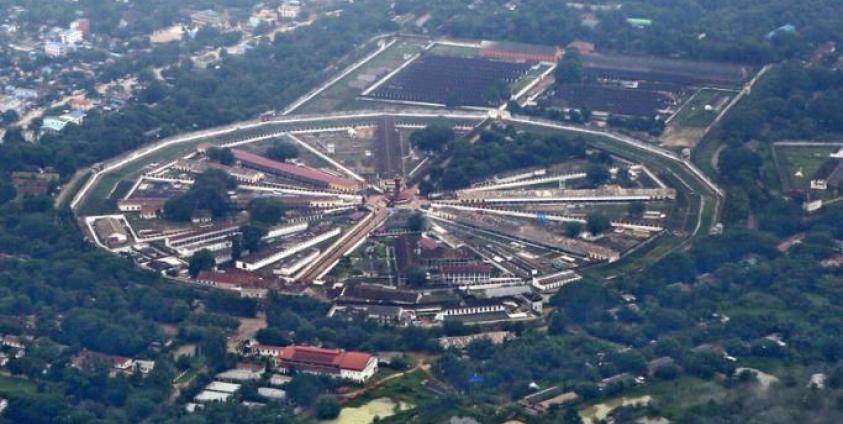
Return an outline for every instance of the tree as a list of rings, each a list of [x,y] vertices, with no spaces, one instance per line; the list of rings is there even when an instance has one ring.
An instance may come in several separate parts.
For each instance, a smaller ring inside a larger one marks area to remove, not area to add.
[[[212,270],[215,265],[215,257],[212,252],[206,249],[202,249],[194,254],[189,261],[189,275],[194,278],[202,271]]]
[[[209,158],[222,164],[229,166],[235,164],[235,156],[230,148],[210,148],[207,153]]]
[[[575,322],[582,324],[597,318],[614,302],[608,290],[598,283],[587,279],[585,279],[575,284],[569,284],[562,287],[551,299],[551,304],[561,308],[567,317]]]
[[[192,196],[190,196],[185,193],[174,197],[166,201],[164,205],[164,216],[169,220],[185,222],[190,220],[196,207],[195,200]]]
[[[329,395],[320,395],[316,400],[314,407],[316,418],[320,420],[327,420],[336,418],[340,414],[341,407],[335,396]]]
[[[22,144],[26,142],[21,129],[18,127],[8,128],[3,137],[3,143],[10,144]]]
[[[300,155],[297,147],[289,142],[280,141],[273,144],[266,152],[266,156],[274,160],[281,161],[286,161],[290,159],[296,158]]]
[[[423,129],[415,131],[410,135],[410,142],[415,148],[426,151],[435,152],[442,151],[449,143],[455,139],[456,135],[452,128],[448,126],[440,124],[434,124],[428,126]]]
[[[260,198],[252,201],[249,205],[249,211],[251,220],[257,223],[271,226],[279,223],[285,212],[284,206],[281,200],[270,198]]]
[[[658,366],[654,371],[654,377],[664,380],[673,380],[677,378],[680,374],[680,370],[678,366],[671,363]]]
[[[418,288],[422,287],[426,284],[427,280],[427,272],[419,268],[414,267],[409,270],[407,274],[407,281],[408,285]]]
[[[634,201],[628,205],[627,214],[631,217],[636,219],[640,219],[643,215],[646,209],[646,205],[642,202],[638,201]]]
[[[581,83],[584,78],[582,67],[582,61],[579,55],[573,50],[569,49],[557,65],[557,67],[554,74],[557,84],[564,84]]]
[[[299,405],[306,407],[313,405],[322,389],[323,385],[319,378],[311,374],[298,374],[286,387],[287,393],[292,401]]]
[[[491,85],[490,85],[484,93],[484,98],[488,104],[493,105],[497,105],[505,101],[509,100],[512,94],[511,90],[508,84],[504,81],[499,81]]]
[[[267,231],[264,227],[255,225],[245,225],[240,228],[242,235],[242,247],[251,252],[258,251],[263,242],[262,238],[266,235]]]
[[[424,231],[427,227],[427,221],[424,215],[420,212],[416,212],[409,217],[407,221],[407,226],[410,231],[415,232],[419,232]]]
[[[0,182],[0,205],[1,205],[15,198],[17,194],[15,187],[11,184],[1,181]]]
[[[18,113],[13,109],[9,109],[2,113],[2,116],[0,116],[0,119],[4,125],[9,125],[14,123],[18,121],[19,117]]]
[[[594,185],[601,185],[608,181],[610,177],[610,173],[608,168],[604,165],[600,164],[589,164],[586,169],[586,175],[589,182]]]
[[[570,238],[574,238],[578,237],[581,232],[583,227],[582,223],[575,221],[571,221],[564,224],[564,231],[566,236]]]
[[[587,222],[586,226],[589,232],[593,235],[597,235],[606,231],[611,228],[611,223],[609,218],[605,214],[599,213],[595,213],[587,215]]]
[[[227,352],[226,337],[222,331],[215,329],[209,329],[204,332],[198,347],[199,353],[203,355],[208,363],[210,365],[215,369],[219,369],[224,366],[227,358]]]
[[[164,206],[164,214],[169,219],[177,221],[189,221],[196,210],[208,210],[216,217],[227,216],[231,211],[232,206],[228,196],[228,191],[237,187],[237,182],[223,170],[217,169],[209,169],[197,177],[191,189],[187,192],[169,199]]]
[[[234,261],[238,260],[241,256],[243,251],[243,240],[242,235],[234,235],[229,238],[231,245],[231,256]]]

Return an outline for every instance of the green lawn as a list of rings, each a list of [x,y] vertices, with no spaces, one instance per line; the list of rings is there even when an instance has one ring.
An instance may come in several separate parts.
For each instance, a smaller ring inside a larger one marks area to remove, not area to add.
[[[431,54],[446,56],[451,56],[471,58],[478,57],[480,52],[478,48],[473,47],[469,47],[453,46],[437,44],[430,51]]]
[[[514,83],[511,90],[513,94],[516,94],[526,87],[531,83],[537,79],[552,66],[545,64],[540,64],[537,68],[532,70],[526,75]]]
[[[692,96],[692,97],[673,120],[670,124],[682,127],[705,128],[714,120],[719,112],[712,110],[706,110],[705,107],[713,102],[719,97],[723,95],[735,96],[738,92],[709,89],[702,89]]]
[[[661,381],[655,380],[623,394],[626,396],[651,395],[660,406],[659,410],[663,413],[665,417],[674,420],[681,418],[680,411],[685,410],[691,406],[703,404],[711,400],[717,401],[724,399],[728,393],[727,389],[715,382],[687,376],[683,376],[673,381]]]
[[[422,387],[422,382],[429,378],[428,373],[418,370],[389,381],[381,387],[370,391],[350,403],[351,406],[361,405],[371,400],[386,397],[390,398],[396,401],[404,402],[409,404],[416,405],[424,401],[432,399],[433,395]]]
[[[35,384],[28,380],[8,376],[4,375],[0,375],[0,394],[4,395],[27,394],[35,392],[36,388]]]
[[[811,178],[830,154],[837,150],[837,146],[819,147],[801,147],[780,146],[774,147],[779,161],[779,173],[785,189],[802,189],[807,188]],[[796,175],[800,170],[802,175],[801,177]]]
[[[355,100],[365,89],[348,85],[359,77],[373,72],[381,68],[392,70],[404,63],[406,57],[421,52],[425,44],[422,40],[410,39],[399,39],[397,42],[373,58],[367,63],[337,82],[329,88],[305,104],[299,109],[298,113],[311,113],[330,112],[338,110],[349,110],[359,103]]]

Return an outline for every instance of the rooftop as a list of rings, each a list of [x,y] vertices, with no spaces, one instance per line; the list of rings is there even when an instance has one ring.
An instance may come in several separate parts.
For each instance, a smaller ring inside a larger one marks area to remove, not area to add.
[[[339,350],[322,348],[307,346],[298,346],[292,345],[284,348],[279,356],[282,361],[311,365],[361,371],[364,370],[369,362],[374,357],[370,354],[361,352],[347,352]]]
[[[552,46],[510,42],[486,41],[481,41],[481,49],[490,50],[513,52],[524,54],[529,54],[555,56],[557,52],[557,48]]]
[[[238,161],[292,176],[312,181],[333,185],[349,187],[356,187],[357,183],[348,179],[332,175],[322,171],[307,167],[294,165],[269,159],[262,156],[238,149],[232,149],[233,154]]]
[[[421,294],[417,292],[409,290],[403,290],[381,285],[356,282],[352,282],[347,284],[342,293],[340,298],[357,299],[374,303],[416,304],[420,301]]]
[[[225,284],[245,286],[253,286],[264,282],[263,278],[255,274],[248,272],[235,269],[231,269],[224,272],[203,271],[198,274],[195,279],[198,281],[208,281],[221,284]]]

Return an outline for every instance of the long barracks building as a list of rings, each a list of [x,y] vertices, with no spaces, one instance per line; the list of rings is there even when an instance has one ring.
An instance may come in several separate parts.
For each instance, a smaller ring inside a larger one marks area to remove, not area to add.
[[[307,167],[294,165],[269,159],[249,152],[237,149],[232,149],[235,159],[240,162],[242,166],[296,181],[309,185],[331,190],[343,192],[356,192],[360,187],[358,183],[352,180],[327,173],[319,170]]]

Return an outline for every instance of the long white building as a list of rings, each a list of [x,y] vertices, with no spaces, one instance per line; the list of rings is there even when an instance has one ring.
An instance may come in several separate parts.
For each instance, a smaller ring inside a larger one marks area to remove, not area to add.
[[[330,239],[339,236],[342,232],[340,228],[336,228],[301,242],[267,254],[251,255],[236,261],[237,268],[249,271],[255,271],[287,258]]]

